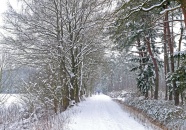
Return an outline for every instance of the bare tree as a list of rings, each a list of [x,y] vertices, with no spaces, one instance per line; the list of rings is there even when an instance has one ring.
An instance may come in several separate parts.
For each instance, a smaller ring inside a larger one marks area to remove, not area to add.
[[[84,61],[91,55],[89,54],[94,54],[99,51],[100,43],[101,30],[103,27],[106,14],[102,12],[103,7],[107,7],[108,1],[104,0],[51,0],[20,0],[21,10],[16,11],[9,4],[9,10],[5,14],[5,26],[3,27],[9,36],[3,35],[4,39],[4,43],[13,50],[16,57],[15,64],[20,65],[26,65],[36,68],[35,78],[32,78],[32,83],[26,85],[32,87],[28,91],[36,92],[34,87],[42,91],[37,93],[42,97],[47,97],[51,102],[56,114],[60,110],[66,109],[71,101],[75,100],[76,102],[80,101],[81,90],[83,90],[85,64],[90,64]],[[90,69],[85,71],[91,71]],[[43,93],[48,93],[44,95]]]

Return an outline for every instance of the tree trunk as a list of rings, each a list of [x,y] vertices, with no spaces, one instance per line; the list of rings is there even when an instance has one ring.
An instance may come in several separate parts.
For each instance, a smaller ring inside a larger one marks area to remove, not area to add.
[[[169,24],[169,22],[166,22],[167,35],[168,43],[170,51],[170,55],[171,67],[171,73],[174,73],[174,61],[173,52],[174,54],[173,45],[173,41],[171,39],[171,34]],[[176,88],[176,83],[173,79],[172,83],[173,85],[173,89],[174,97],[175,105],[179,105],[179,93],[177,89]],[[168,20],[168,14],[167,12],[165,16],[166,18],[164,19]]]
[[[184,99],[183,95],[184,95],[182,91],[180,95],[181,95],[181,105],[185,104],[184,103]]]
[[[156,76],[155,81],[155,88],[154,95],[154,99],[158,99],[159,85],[159,78],[158,65],[156,59],[155,59],[151,49],[150,42],[150,38],[148,37],[146,38],[147,48],[149,53],[152,59],[155,70],[155,75],[156,73],[155,78]]]
[[[144,60],[143,59],[144,55],[142,51],[143,50],[139,50],[139,57],[141,58],[139,62],[140,62],[140,66],[139,70],[140,68],[140,73],[143,71],[142,68]],[[141,42],[139,37],[137,37],[137,47],[140,48],[141,46]],[[141,92],[141,88],[139,88],[140,94]],[[145,99],[147,96],[149,95],[145,95]],[[127,86],[127,85],[128,84],[124,85]],[[128,78],[128,77],[127,76],[127,78]],[[127,79],[127,81],[128,81],[128,80]],[[125,83],[126,83],[126,82],[125,81]]]
[[[79,88],[78,84],[76,84],[75,99],[76,104],[77,103],[80,102],[80,98],[79,100],[80,96]],[[77,78],[76,81],[77,82]]]
[[[178,49],[179,53],[181,50],[181,46],[183,34],[183,30],[182,25],[181,23],[181,30],[179,42]],[[180,64],[180,56],[182,55],[178,55],[178,57],[177,68],[179,68]]]
[[[64,67],[65,67],[64,64],[66,64],[62,61],[61,60],[60,70],[61,76],[60,74],[61,77],[60,78],[61,84],[63,87],[64,88],[62,92],[63,98],[62,97],[63,102],[62,100],[64,110],[66,110],[69,105],[69,100],[70,102],[69,97],[69,88],[67,82],[66,71]],[[63,60],[65,59],[64,57]]]
[[[81,76],[80,72],[81,74],[80,69],[80,64],[79,66],[74,66],[75,68],[75,73],[77,76],[75,78],[75,83],[74,81],[75,87],[75,101],[76,103],[81,101],[80,100],[79,97],[80,99],[80,84],[78,84],[78,80],[80,80],[82,79],[78,77]],[[78,46],[75,50],[76,61],[75,59],[75,61],[76,65],[78,64],[80,59],[79,59],[78,55],[78,51],[80,54],[80,50],[81,51],[79,47]]]
[[[184,17],[185,29],[186,27],[186,0],[182,0],[182,7],[181,5],[183,15]]]
[[[58,102],[56,98],[55,97],[53,101],[54,105],[54,111],[56,115],[58,111]]]
[[[168,72],[170,72],[169,62],[168,58],[167,47],[167,36],[166,25],[167,20],[168,21],[165,17],[164,22],[164,70],[165,78],[166,80],[166,76]],[[165,88],[166,86],[165,91],[166,89],[165,96],[165,100],[169,99],[168,98],[168,88],[169,89],[167,85],[167,81],[166,83],[166,84]],[[169,97],[173,97],[171,95],[172,95],[171,93],[170,96]]]
[[[180,53],[181,49],[181,46],[183,34],[183,30],[182,25],[181,23],[181,32],[179,42],[178,50]],[[180,64],[180,58],[181,54],[179,55],[178,56],[177,68],[179,68]],[[181,103],[183,106],[183,92],[181,92]]]
[[[145,95],[145,99],[148,99],[149,96],[148,91],[149,90],[146,90]]]
[[[62,18],[62,6],[59,7],[61,8],[58,8],[58,2],[57,4],[55,0],[54,3],[56,11],[56,31],[57,35],[58,49],[58,57],[59,69],[60,69],[59,71],[60,75],[59,73],[60,85],[64,88],[61,91],[61,95],[63,96],[60,102],[61,102],[61,106],[59,106],[64,108],[60,108],[60,111],[65,110],[66,110],[69,105],[69,87],[67,83],[67,77],[68,71],[66,70],[65,57],[61,48],[62,47],[66,48],[65,47],[65,46],[62,40],[61,40],[63,37],[63,29],[64,27],[63,22],[61,16]],[[60,3],[61,4],[61,0]]]
[[[186,0],[177,0],[181,5],[182,12],[184,17],[185,29],[186,27]]]

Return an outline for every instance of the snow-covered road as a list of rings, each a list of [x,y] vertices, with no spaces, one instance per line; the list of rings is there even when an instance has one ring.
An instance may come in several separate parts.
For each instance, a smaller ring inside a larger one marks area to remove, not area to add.
[[[70,130],[145,130],[146,128],[142,125],[137,122],[127,113],[122,110],[118,104],[113,101],[112,100],[111,98],[105,95],[94,95],[93,97],[89,98],[82,102],[76,107],[75,108],[77,111],[77,113],[73,115],[70,124],[69,123]]]

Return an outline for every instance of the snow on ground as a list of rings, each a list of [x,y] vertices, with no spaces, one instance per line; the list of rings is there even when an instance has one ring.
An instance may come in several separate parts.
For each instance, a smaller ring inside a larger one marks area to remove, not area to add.
[[[69,125],[69,130],[146,130],[147,128],[133,119],[128,113],[124,112],[120,106],[109,97],[105,95],[95,95],[92,97],[85,100],[87,101],[84,101],[78,104],[78,106],[72,109],[78,109],[75,111],[79,111],[79,112],[73,115],[72,115],[70,124]]]
[[[13,104],[15,104],[20,105],[21,104],[20,101],[20,95],[18,94],[0,94],[0,106],[3,105],[6,107],[8,107]]]

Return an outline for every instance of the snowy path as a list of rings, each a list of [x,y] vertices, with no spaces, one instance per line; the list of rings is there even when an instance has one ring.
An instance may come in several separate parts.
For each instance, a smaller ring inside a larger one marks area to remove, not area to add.
[[[145,130],[145,127],[137,122],[131,117],[130,118],[129,114],[124,112],[117,103],[114,102],[110,97],[103,95],[96,95],[92,97],[87,99],[87,100],[80,103],[75,109],[77,109],[78,114],[75,114],[71,117],[72,119],[69,126],[70,128],[70,130]]]

